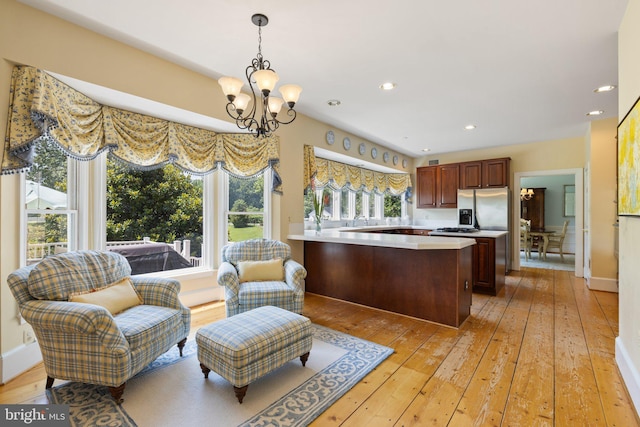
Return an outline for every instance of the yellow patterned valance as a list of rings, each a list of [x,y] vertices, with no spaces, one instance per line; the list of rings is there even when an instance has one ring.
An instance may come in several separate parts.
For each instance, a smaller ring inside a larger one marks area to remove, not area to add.
[[[36,145],[43,139],[50,139],[56,142],[68,155],[81,160],[91,160],[107,149],[114,157],[136,168],[153,169],[172,163],[191,174],[204,175],[221,168],[234,175],[244,177],[253,176],[271,167],[273,172],[274,192],[281,192],[281,180],[278,173],[279,155],[279,140],[277,136],[257,138],[249,134],[225,134],[181,124],[100,104],[42,71],[32,67],[18,66],[13,69],[8,122],[2,165],[2,174],[27,171],[31,166]]]
[[[409,174],[403,173],[393,174],[374,171],[326,159],[315,157],[312,146],[305,146],[305,188],[314,185],[320,187],[329,186],[336,189],[348,188],[355,191],[361,189],[366,192],[388,193],[394,195],[398,195],[407,191],[411,186],[411,182]],[[315,170],[312,169],[312,164],[315,164]]]

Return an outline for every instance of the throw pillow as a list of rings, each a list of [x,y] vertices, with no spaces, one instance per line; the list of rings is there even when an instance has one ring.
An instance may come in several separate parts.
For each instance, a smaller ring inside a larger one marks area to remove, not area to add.
[[[86,293],[77,293],[70,296],[69,301],[93,304],[101,306],[109,310],[113,316],[131,307],[143,304],[143,300],[134,288],[130,277],[126,277],[105,287]]]
[[[239,282],[259,281],[283,281],[284,277],[283,258],[276,258],[276,259],[265,261],[240,261],[238,265]]]

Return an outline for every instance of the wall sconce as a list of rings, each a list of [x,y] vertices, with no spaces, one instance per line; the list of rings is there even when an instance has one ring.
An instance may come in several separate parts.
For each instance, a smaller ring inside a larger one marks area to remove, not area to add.
[[[521,200],[529,200],[534,196],[534,192],[533,189],[529,188],[530,189],[524,188],[522,188],[520,194]]]

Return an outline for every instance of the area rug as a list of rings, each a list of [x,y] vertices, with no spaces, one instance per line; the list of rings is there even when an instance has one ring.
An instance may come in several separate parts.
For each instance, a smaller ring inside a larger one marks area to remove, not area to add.
[[[547,253],[547,259],[541,259],[536,251],[532,251],[531,256],[528,261],[525,259],[524,252],[521,252],[520,261],[520,266],[523,267],[558,270],[571,271],[575,271],[575,255],[571,254],[564,254],[564,262],[558,253]]]
[[[172,349],[160,357],[128,382],[123,396],[124,402],[120,406],[115,404],[106,387],[71,382],[48,389],[49,403],[70,405],[71,426],[129,426],[150,427],[187,425],[244,426],[304,426],[311,422],[392,353],[393,349],[313,324],[313,346],[305,368],[298,358],[250,384],[242,404],[238,404],[232,385],[212,371],[205,380],[197,359],[197,348],[194,339],[189,339],[185,347],[184,356],[180,358],[177,349]]]

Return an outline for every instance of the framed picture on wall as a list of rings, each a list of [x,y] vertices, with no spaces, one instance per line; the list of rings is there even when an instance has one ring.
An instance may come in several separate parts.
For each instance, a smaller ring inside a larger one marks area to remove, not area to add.
[[[564,185],[563,213],[563,217],[575,217],[575,185]]]
[[[640,101],[639,97],[630,110],[623,119],[618,126],[617,131],[618,154],[617,155],[618,166],[617,170],[618,174],[618,215],[625,216],[640,216]]]

